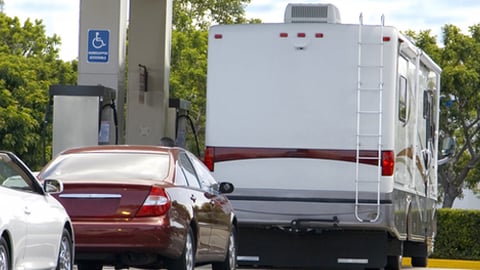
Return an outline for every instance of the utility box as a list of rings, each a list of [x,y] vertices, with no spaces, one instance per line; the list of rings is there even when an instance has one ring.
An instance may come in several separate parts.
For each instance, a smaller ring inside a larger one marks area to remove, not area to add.
[[[53,103],[53,130],[52,157],[66,149],[76,147],[104,144],[116,144],[118,139],[117,120],[117,116],[115,104],[115,90],[104,86],[82,86],[60,85],[52,85],[49,90],[50,98],[50,107]]]

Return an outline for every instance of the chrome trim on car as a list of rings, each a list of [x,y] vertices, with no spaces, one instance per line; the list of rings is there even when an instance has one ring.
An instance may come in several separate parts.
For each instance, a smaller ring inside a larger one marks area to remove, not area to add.
[[[75,194],[71,193],[73,194],[60,194],[59,196],[62,198],[70,198],[89,199],[115,199],[120,198],[123,196],[120,194]]]

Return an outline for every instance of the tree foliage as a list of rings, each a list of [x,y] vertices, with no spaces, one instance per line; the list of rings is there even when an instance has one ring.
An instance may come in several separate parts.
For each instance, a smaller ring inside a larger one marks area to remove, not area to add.
[[[202,144],[198,147],[203,150],[205,117],[206,87],[207,61],[208,29],[211,25],[216,24],[246,23],[245,10],[245,6],[251,0],[190,0],[188,1],[174,1],[171,58],[170,87],[170,96],[176,98],[181,98],[191,102],[191,110],[189,115],[198,136],[198,141]],[[187,149],[188,147],[195,153],[196,146],[193,136],[193,129],[189,134]]]
[[[208,30],[209,26],[213,24],[223,24],[242,23],[246,22],[245,13],[245,5],[251,1],[249,0],[186,0],[182,1],[174,1],[173,10],[173,29],[179,31],[188,31],[192,29],[204,30]]]
[[[467,188],[475,190],[480,180],[480,68],[480,24],[469,27],[469,34],[463,34],[457,26],[447,24],[443,28],[443,46],[439,47],[434,43],[435,37],[431,36],[429,31],[424,31],[417,34],[411,32],[407,33],[415,39],[417,45],[426,51],[443,68],[441,86],[442,99],[441,106],[440,129],[447,134],[456,138],[457,142],[457,151],[449,163],[439,167],[439,178],[440,188],[442,192],[443,207],[451,208],[456,198],[462,197],[462,189]]]
[[[59,50],[60,40],[58,36],[47,37],[41,20],[37,20],[33,23],[28,19],[22,25],[17,17],[11,18],[0,12],[0,148],[14,152],[19,156],[33,169],[39,169],[43,164],[43,141],[51,142],[51,131],[48,138],[42,138],[46,105],[48,104],[48,94],[49,86],[53,84],[72,84],[76,82],[76,62],[66,63],[59,59]]]

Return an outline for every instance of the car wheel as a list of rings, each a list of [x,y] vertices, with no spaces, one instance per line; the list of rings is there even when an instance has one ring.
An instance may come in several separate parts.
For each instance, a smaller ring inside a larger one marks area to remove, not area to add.
[[[102,270],[103,266],[103,265],[97,263],[93,263],[89,262],[87,263],[83,262],[78,264],[77,265],[77,269],[80,270]]]
[[[10,264],[10,254],[8,246],[6,240],[2,237],[0,240],[0,270],[9,270],[11,269]]]
[[[194,238],[193,233],[191,228],[189,227],[187,232],[185,244],[184,249],[181,256],[177,259],[172,260],[169,265],[168,269],[171,270],[194,270],[195,264],[195,251]]]
[[[235,270],[236,268],[237,261],[236,260],[237,253],[236,242],[236,233],[235,228],[232,228],[230,233],[227,253],[224,261],[212,263],[212,270]]]
[[[388,256],[387,259],[387,265],[385,269],[390,270],[400,270],[402,267],[402,256],[398,255],[399,256]]]
[[[71,236],[68,230],[64,229],[61,240],[60,246],[57,263],[57,267],[56,270],[72,270],[73,266],[73,252]]]

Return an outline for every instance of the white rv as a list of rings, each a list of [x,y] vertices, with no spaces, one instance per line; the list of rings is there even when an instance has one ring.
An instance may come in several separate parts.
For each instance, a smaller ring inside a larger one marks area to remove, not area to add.
[[[217,179],[227,179],[234,183],[236,189],[229,197],[236,211],[239,224],[239,264],[287,267],[338,266],[350,269],[357,267],[400,269],[402,256],[411,257],[413,266],[425,266],[435,237],[437,186],[437,159],[440,83],[441,68],[395,28],[383,25],[383,17],[378,25],[341,24],[338,10],[331,4],[288,4],[285,23],[212,26],[209,32],[205,161]]]

